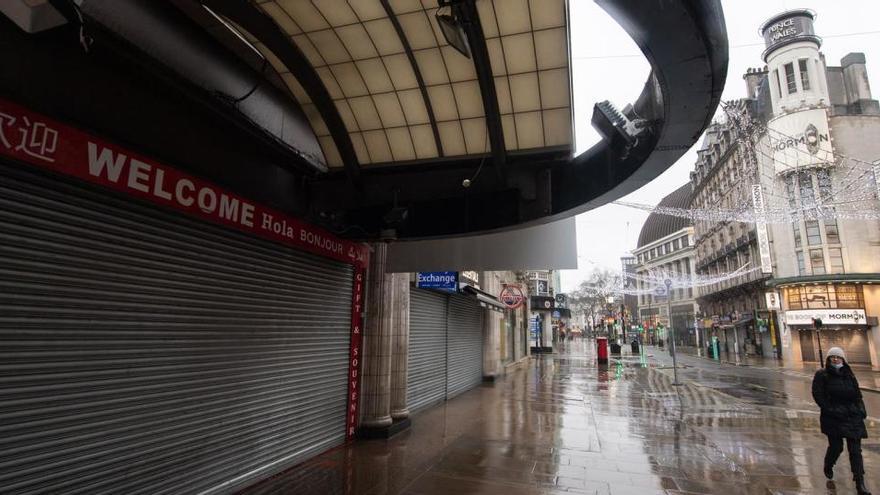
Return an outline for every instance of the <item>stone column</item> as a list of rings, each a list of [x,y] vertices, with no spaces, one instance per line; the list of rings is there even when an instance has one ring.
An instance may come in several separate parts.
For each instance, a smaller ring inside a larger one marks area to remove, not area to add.
[[[391,371],[391,407],[390,412],[392,419],[396,421],[407,418],[409,414],[407,398],[408,351],[409,335],[409,321],[410,275],[406,273],[393,274],[395,287],[394,304],[394,322],[392,351],[393,351]]]
[[[545,347],[552,348],[553,344],[552,316],[550,311],[543,311],[540,313],[543,319],[543,328],[542,345]]]
[[[493,381],[498,373],[497,365],[499,349],[499,342],[497,330],[498,326],[498,317],[496,312],[484,308],[482,311],[484,315],[483,320],[483,377],[484,381]]]
[[[364,356],[361,404],[362,415],[360,427],[365,430],[386,428],[392,424],[391,409],[391,383],[393,311],[394,288],[393,275],[386,273],[387,257],[387,244],[379,242],[372,245],[373,249],[367,279],[367,311],[364,332]]]

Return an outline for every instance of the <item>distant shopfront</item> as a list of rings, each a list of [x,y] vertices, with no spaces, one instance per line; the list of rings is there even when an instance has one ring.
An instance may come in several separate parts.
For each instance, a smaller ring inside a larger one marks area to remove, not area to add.
[[[783,300],[785,304],[784,319],[785,328],[783,347],[790,346],[792,356],[795,360],[812,361],[820,361],[820,351],[823,357],[830,348],[835,346],[843,348],[850,363],[859,364],[877,364],[871,356],[877,354],[872,348],[872,329],[877,327],[877,317],[869,314],[866,308],[863,285],[858,284],[815,284],[783,287]]]

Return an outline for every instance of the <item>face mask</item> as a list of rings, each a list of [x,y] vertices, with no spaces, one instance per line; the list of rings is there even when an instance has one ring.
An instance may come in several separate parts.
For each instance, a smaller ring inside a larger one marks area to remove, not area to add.
[[[832,366],[836,369],[841,369],[843,365],[843,363],[831,363]]]

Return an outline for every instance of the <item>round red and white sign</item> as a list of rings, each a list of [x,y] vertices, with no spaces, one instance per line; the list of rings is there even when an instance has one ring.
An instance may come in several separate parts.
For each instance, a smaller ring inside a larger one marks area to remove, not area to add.
[[[525,297],[520,287],[512,285],[508,285],[503,288],[499,296],[499,300],[506,306],[511,309],[515,309],[519,307],[523,304]]]

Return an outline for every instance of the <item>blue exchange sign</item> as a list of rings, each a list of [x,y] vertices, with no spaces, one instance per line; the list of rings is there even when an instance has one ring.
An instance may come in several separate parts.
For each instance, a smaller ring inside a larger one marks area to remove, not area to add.
[[[451,271],[449,272],[418,272],[416,286],[420,288],[440,290],[450,292],[458,292],[458,272]]]

